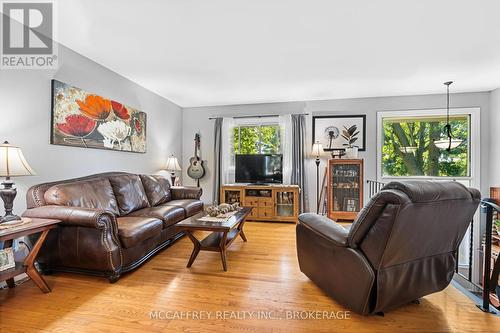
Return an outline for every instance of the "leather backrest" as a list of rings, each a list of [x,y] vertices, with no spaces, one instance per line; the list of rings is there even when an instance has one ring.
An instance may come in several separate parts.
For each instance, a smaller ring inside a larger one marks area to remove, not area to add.
[[[169,180],[162,176],[158,175],[140,175],[147,197],[151,206],[155,206],[171,201],[171,195],[170,184]]]
[[[409,181],[405,182],[392,182],[385,186],[369,203],[360,213],[352,226],[348,237],[350,246],[360,248],[375,269],[392,266],[435,255],[451,252],[457,249],[478,206],[480,199],[480,192],[474,189],[469,189],[457,182],[449,181]]]
[[[110,183],[107,179],[103,178],[102,178],[92,180],[71,182],[52,186],[44,193],[44,199],[47,204],[54,205],[81,207],[100,209],[106,210],[115,214],[119,213],[116,199]]]
[[[128,174],[124,175],[112,176],[108,178],[114,192],[118,205],[120,216],[126,215],[136,210],[149,207],[148,199],[140,177],[137,175]]]
[[[54,181],[45,183],[37,184],[29,188],[26,195],[27,208],[31,208],[43,206],[49,204],[45,202],[44,195],[47,190],[53,186],[61,184],[72,183],[78,181],[103,179],[106,179],[111,176],[124,175],[130,174],[123,172],[108,172],[104,173],[100,173],[87,176],[69,179]]]

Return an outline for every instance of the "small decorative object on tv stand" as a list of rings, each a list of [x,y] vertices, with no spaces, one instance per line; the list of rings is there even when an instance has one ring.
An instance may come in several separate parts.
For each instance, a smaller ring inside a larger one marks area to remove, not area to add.
[[[247,220],[252,221],[297,222],[299,207],[299,194],[300,188],[296,185],[283,185],[279,184],[273,185],[256,185],[234,184],[226,184],[221,187],[221,202],[232,203],[239,202],[241,206],[248,207],[253,207],[252,212],[248,215]]]
[[[5,211],[5,215],[0,219],[0,223],[7,223],[11,224],[22,223],[22,219],[13,213],[13,203],[17,193],[14,183],[11,179],[11,177],[34,175],[35,173],[26,161],[20,148],[12,145],[6,141],[0,145],[0,177],[6,177],[5,181],[1,183],[2,187],[0,190],[0,196],[4,203]]]

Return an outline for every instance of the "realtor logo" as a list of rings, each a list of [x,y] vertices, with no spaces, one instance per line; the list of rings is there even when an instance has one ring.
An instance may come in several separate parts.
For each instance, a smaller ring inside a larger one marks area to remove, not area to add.
[[[53,40],[54,36],[54,5],[52,1],[34,2],[16,2],[6,1],[2,3],[2,50],[1,69],[52,69],[57,67],[55,49],[56,44]]]

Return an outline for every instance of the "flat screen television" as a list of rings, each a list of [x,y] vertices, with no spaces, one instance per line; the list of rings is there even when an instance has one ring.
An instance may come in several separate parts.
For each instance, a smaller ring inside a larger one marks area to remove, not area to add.
[[[282,183],[283,173],[282,161],[283,159],[282,154],[237,154],[235,162],[235,181],[238,183]]]

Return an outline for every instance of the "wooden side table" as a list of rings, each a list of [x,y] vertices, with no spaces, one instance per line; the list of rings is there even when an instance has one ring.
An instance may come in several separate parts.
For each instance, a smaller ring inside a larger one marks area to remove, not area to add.
[[[23,262],[16,262],[15,267],[4,271],[0,271],[0,281],[6,281],[9,288],[15,288],[14,277],[25,272],[41,290],[45,293],[51,292],[50,288],[34,266],[38,254],[50,230],[56,227],[61,220],[32,218],[32,222],[8,229],[0,230],[0,241],[4,242],[3,248],[12,247],[13,240],[19,238],[34,234],[41,232],[40,236],[28,255]]]

